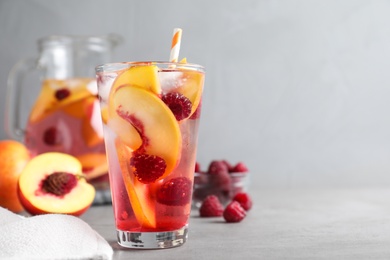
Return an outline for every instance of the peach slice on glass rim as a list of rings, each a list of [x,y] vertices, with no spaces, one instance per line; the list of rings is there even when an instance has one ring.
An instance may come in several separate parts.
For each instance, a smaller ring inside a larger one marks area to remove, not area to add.
[[[121,86],[126,84],[133,85],[147,89],[154,93],[158,95],[161,93],[161,88],[159,80],[158,75],[159,68],[155,65],[139,64],[141,65],[135,65],[124,71],[117,77],[113,84],[113,90],[111,90],[111,93],[117,89]]]
[[[111,104],[118,115],[123,119],[117,127],[112,127],[113,131],[122,139],[120,131],[127,126],[121,123],[132,125],[136,129],[136,133],[127,133],[127,135],[133,134],[137,137],[141,137],[142,143],[139,148],[129,147],[143,154],[158,156],[165,161],[166,167],[164,173],[157,179],[162,179],[172,172],[180,160],[181,142],[181,134],[178,122],[169,107],[157,96],[145,89],[130,85],[124,85],[118,89],[115,93]]]
[[[139,224],[143,227],[156,228],[156,223],[155,208],[153,200],[149,195],[148,189],[148,185],[145,185],[139,182],[132,173],[132,170],[129,164],[132,154],[132,150],[124,144],[118,138],[115,140],[115,144],[119,162],[123,180],[134,213]]]
[[[40,154],[29,161],[21,173],[18,183],[18,193],[20,201],[26,211],[33,215],[49,213],[60,213],[78,216],[85,212],[89,208],[93,201],[95,196],[95,190],[93,186],[86,182],[85,178],[81,177],[82,164],[73,156],[66,154],[53,152]]]

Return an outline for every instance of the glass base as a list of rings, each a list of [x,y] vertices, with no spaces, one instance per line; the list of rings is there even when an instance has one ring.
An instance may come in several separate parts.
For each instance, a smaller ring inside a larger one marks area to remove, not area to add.
[[[118,244],[124,247],[128,248],[147,249],[151,249],[168,248],[180,246],[186,242],[188,235],[188,224],[180,229],[172,231],[162,232],[132,232],[117,230],[117,234]]]

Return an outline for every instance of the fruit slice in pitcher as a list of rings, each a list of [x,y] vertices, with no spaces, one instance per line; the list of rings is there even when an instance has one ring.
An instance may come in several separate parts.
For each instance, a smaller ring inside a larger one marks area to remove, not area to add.
[[[93,95],[90,91],[86,88],[87,84],[91,82],[91,79],[79,79],[75,80],[47,80],[43,82],[42,88],[40,93],[33,108],[29,118],[31,122],[37,122],[58,109],[76,101],[80,100]]]
[[[62,111],[68,115],[82,120],[82,127],[81,131],[83,139],[88,146],[91,147],[99,144],[103,142],[103,132],[101,115],[98,98],[95,96],[90,96],[65,105],[61,106]]]
[[[103,128],[101,115],[99,103],[98,99],[94,97],[93,101],[87,103],[84,110],[84,115],[82,119],[82,137],[86,144],[90,147],[98,145],[103,142]]]
[[[131,203],[132,208],[137,220],[142,227],[155,228],[156,226],[156,222],[155,209],[153,201],[149,193],[147,185],[140,183],[134,176],[129,168],[129,164],[132,153],[131,149],[127,147],[118,139],[116,139],[115,143],[120,166],[125,187]]]
[[[99,102],[96,96],[86,96],[88,97],[73,102],[68,104],[62,105],[61,108],[65,113],[73,117],[77,118],[81,118],[85,117],[87,113],[91,114],[91,109],[95,102]]]
[[[140,165],[144,165],[148,161],[155,163],[160,167],[161,163],[165,163],[165,170],[161,171],[161,176],[156,176],[154,178],[147,178],[146,182],[149,183],[167,176],[176,166],[180,158],[181,142],[181,134],[178,123],[175,117],[171,111],[159,97],[145,89],[129,85],[124,85],[115,92],[112,105],[118,115],[123,119],[121,123],[112,128],[122,140],[121,129],[126,128],[126,124],[130,124],[136,129],[136,133],[132,132],[126,134],[131,138],[129,135],[132,134],[135,138],[140,137],[142,141],[142,145],[138,148],[129,147],[138,152],[134,159],[133,166]],[[145,178],[139,177],[140,180],[145,182]]]
[[[88,153],[80,155],[75,157],[78,159],[82,166],[82,171],[85,175],[86,180],[88,181],[95,178],[108,173],[108,166],[106,156],[104,153]]]

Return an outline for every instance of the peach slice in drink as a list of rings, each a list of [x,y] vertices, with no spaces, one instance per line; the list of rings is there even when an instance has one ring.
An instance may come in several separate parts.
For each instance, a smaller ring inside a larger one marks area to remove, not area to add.
[[[182,71],[182,75],[180,78],[180,82],[182,83],[175,91],[180,93],[187,97],[191,102],[192,103],[192,107],[191,112],[189,116],[190,116],[195,112],[199,105],[201,99],[202,93],[202,89],[204,78],[204,74],[200,73],[196,71],[183,69]]]
[[[158,72],[159,68],[154,65],[135,65],[124,71],[119,75],[113,84],[114,92],[118,88],[123,85],[128,84],[144,88],[149,90],[154,93],[158,95],[161,93],[161,88],[158,77]]]
[[[118,158],[123,179],[129,199],[131,202],[132,208],[138,222],[142,227],[152,228],[156,228],[156,223],[155,208],[153,200],[149,195],[148,186],[141,183],[135,177],[132,173],[129,165],[130,159],[132,155],[132,150],[121,142],[120,139],[117,138],[115,142]]]
[[[108,111],[108,107],[102,107],[101,110],[101,115],[103,124],[107,124],[108,122],[108,116],[109,118]]]
[[[107,123],[110,128],[113,129],[118,136],[121,140],[123,142],[134,150],[137,150],[142,145],[142,141],[141,137],[139,133],[135,127],[120,116],[118,114],[115,108],[115,106],[111,105],[108,109],[108,116],[109,120],[107,120]],[[104,116],[103,119],[104,121]]]
[[[121,86],[126,85],[132,85],[149,90],[156,94],[160,94],[161,90],[160,84],[158,78],[158,67],[154,65],[143,65],[141,66],[133,66],[128,69],[123,71],[117,78],[114,83],[109,95],[109,103],[113,103],[113,95]],[[137,129],[131,124],[126,123],[124,119],[119,116],[115,110],[114,106],[110,106],[107,113],[110,120],[106,121],[112,129],[116,129],[117,135],[121,138],[123,142],[134,150],[138,149],[141,145],[142,141]],[[104,122],[106,115],[102,112],[102,118]]]
[[[180,159],[181,143],[181,134],[177,120],[167,105],[157,96],[151,92],[145,89],[130,85],[124,85],[114,92],[112,103],[110,104],[119,116],[123,119],[120,124],[112,128],[122,140],[120,132],[128,123],[136,129],[136,133],[132,132],[127,133],[128,137],[133,138],[129,135],[135,135],[134,138],[141,137],[142,143],[141,147],[137,148],[141,153],[160,157],[165,161],[166,165],[164,173],[157,179],[162,179],[173,171]]]

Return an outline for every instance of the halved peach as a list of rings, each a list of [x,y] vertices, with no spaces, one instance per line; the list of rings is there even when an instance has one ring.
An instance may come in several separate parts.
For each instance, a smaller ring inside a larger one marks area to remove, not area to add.
[[[155,206],[153,200],[150,196],[147,185],[140,183],[131,172],[131,168],[129,168],[129,164],[132,154],[132,150],[124,144],[122,143],[120,139],[116,139],[115,143],[121,171],[124,184],[131,203],[132,208],[138,222],[142,227],[155,228],[156,226]]]
[[[82,171],[85,175],[86,180],[88,181],[96,178],[106,174],[108,173],[108,166],[106,156],[104,153],[88,153],[77,156],[76,157],[80,162],[82,166]]]
[[[60,213],[78,216],[85,212],[93,202],[95,194],[95,190],[93,186],[87,183],[85,179],[81,177],[82,169],[81,163],[73,156],[61,153],[51,152],[39,155],[30,160],[21,173],[18,183],[18,194],[23,207],[30,213],[34,215],[48,213]]]
[[[137,130],[137,134],[142,138],[142,146],[137,149],[146,154],[160,157],[165,161],[166,167],[163,175],[159,179],[163,178],[173,171],[180,159],[181,143],[181,134],[178,122],[170,109],[160,98],[149,91],[141,88],[130,85],[124,85],[115,92],[112,105],[118,115],[123,119],[124,124],[118,124],[118,127],[112,129],[119,135],[122,127],[126,127],[126,124],[131,124]]]

